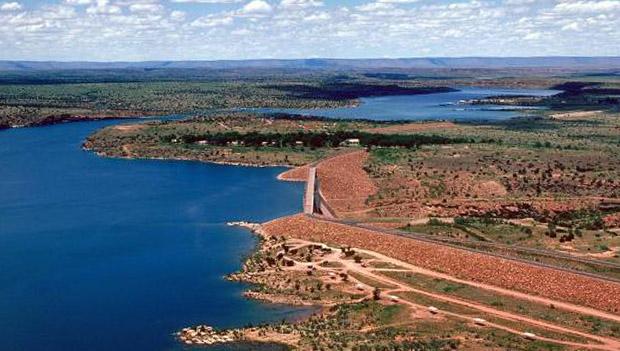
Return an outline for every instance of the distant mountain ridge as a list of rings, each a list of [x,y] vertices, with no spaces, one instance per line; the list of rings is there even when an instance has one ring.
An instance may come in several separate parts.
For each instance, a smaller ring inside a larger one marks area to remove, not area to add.
[[[192,61],[95,62],[83,61],[66,62],[58,61],[20,61],[0,60],[0,71],[62,70],[97,69],[163,69],[167,68],[188,69],[224,69],[257,68],[308,69],[374,69],[378,68],[425,69],[490,69],[513,68],[557,68],[580,69],[615,69],[620,68],[620,56],[614,57],[477,57],[423,58],[369,59],[272,59],[236,60]]]

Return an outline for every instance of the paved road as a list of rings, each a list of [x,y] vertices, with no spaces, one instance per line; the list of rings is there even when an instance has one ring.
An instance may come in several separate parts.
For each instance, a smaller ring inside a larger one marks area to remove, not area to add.
[[[309,168],[308,174],[308,178],[306,184],[303,208],[304,208],[304,213],[312,215],[315,211],[314,205],[315,203],[314,194],[315,196],[316,172],[316,167],[313,166]]]

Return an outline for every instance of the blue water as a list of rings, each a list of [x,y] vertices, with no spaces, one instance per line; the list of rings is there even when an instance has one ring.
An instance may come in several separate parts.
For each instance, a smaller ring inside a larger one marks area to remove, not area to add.
[[[519,95],[550,96],[560,92],[553,90],[514,89],[498,89],[464,88],[462,90],[454,92],[431,94],[375,97],[361,98],[361,104],[355,108],[315,109],[258,109],[263,112],[284,112],[296,114],[320,116],[335,118],[362,118],[380,120],[503,120],[523,115],[525,111],[514,111],[521,108],[514,107],[491,105],[474,105],[458,104],[462,100],[478,99],[490,96],[503,95]]]
[[[0,350],[172,350],[180,347],[169,334],[182,327],[202,322],[223,328],[294,317],[300,313],[300,309],[258,303],[244,299],[241,294],[248,286],[223,280],[222,276],[238,269],[244,255],[251,253],[257,240],[244,230],[225,226],[225,222],[238,219],[261,221],[301,211],[302,184],[277,182],[274,177],[283,169],[231,167],[192,162],[106,159],[81,150],[81,143],[86,136],[99,128],[119,122],[101,121],[0,131]]]

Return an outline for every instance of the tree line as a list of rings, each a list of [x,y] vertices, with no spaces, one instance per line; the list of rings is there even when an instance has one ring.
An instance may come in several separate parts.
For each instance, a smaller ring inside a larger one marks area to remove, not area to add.
[[[334,147],[341,145],[349,139],[358,139],[361,146],[370,147],[374,146],[381,147],[401,147],[414,148],[422,145],[439,144],[476,143],[474,139],[458,137],[454,138],[436,135],[408,134],[381,134],[356,131],[340,131],[331,133],[323,132],[266,133],[251,132],[243,133],[233,131],[229,132],[208,133],[197,135],[184,135],[180,137],[170,136],[163,137],[163,142],[170,142],[174,139],[184,143],[191,143],[204,142],[209,145],[218,146],[225,146],[235,142],[248,147],[256,147],[268,145],[278,147],[292,147],[301,145],[313,148]]]

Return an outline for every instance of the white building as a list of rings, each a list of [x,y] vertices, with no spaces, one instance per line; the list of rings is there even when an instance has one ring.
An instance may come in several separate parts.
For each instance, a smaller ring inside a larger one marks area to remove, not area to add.
[[[347,146],[359,146],[360,144],[360,140],[357,138],[349,138],[344,141],[343,144]]]

